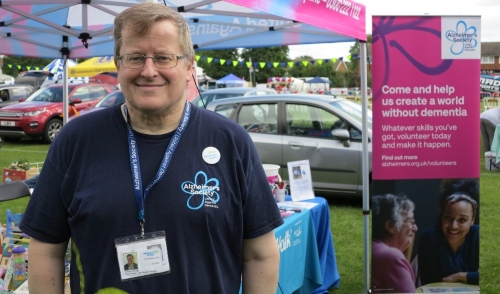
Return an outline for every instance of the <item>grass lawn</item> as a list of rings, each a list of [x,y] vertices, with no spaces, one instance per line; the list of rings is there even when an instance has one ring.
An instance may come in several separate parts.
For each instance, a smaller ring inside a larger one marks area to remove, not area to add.
[[[337,264],[341,279],[339,288],[329,290],[334,294],[349,294],[364,293],[364,277],[363,226],[362,203],[361,199],[347,199],[328,197],[330,206],[331,226],[337,260]],[[484,166],[484,155],[481,148],[481,169],[480,180],[481,194],[480,198],[481,216],[480,265],[481,276],[480,281],[481,293],[493,294],[500,293],[500,257],[495,251],[500,241],[499,225],[500,221],[500,214],[494,213],[500,206],[500,171],[495,172],[485,171]],[[0,150],[0,167],[8,167],[12,162],[22,159],[26,159],[30,162],[37,162],[44,161],[49,147],[34,140],[24,140],[16,143],[5,143]],[[0,203],[0,222],[5,222],[5,213],[8,208],[14,213],[23,212],[29,199],[29,197]]]
[[[3,146],[0,150],[0,169],[3,173],[3,167],[9,167],[14,162],[24,159],[31,163],[39,162],[43,162],[46,157],[48,149],[50,145],[42,144],[38,141],[32,140],[21,140],[20,142],[12,143],[3,142]],[[29,196],[17,199],[0,203],[0,223],[5,223],[6,217],[6,212],[9,208],[14,213],[23,212],[29,200]],[[3,180],[3,174],[1,180]]]

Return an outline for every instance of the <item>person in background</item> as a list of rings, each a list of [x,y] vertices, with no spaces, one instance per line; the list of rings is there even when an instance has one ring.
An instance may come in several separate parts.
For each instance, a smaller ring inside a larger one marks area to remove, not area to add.
[[[372,250],[372,293],[415,293],[415,275],[409,262],[406,258],[403,252],[412,245],[415,233],[418,229],[415,223],[414,216],[414,203],[403,195],[385,194],[387,195],[377,195],[372,197]]]
[[[36,175],[30,178],[24,180],[23,182],[27,185],[31,192],[34,189],[39,176],[39,174]]]
[[[66,245],[71,237],[72,251],[70,282],[72,293],[203,293],[238,293],[241,287],[243,293],[276,293],[280,256],[273,230],[283,223],[254,144],[246,131],[236,123],[215,113],[191,105],[186,98],[186,87],[192,80],[195,55],[188,25],[182,15],[167,6],[155,3],[139,3],[119,13],[114,22],[115,57],[119,82],[125,98],[124,104],[81,116],[67,123],[51,145],[35,190],[26,209],[20,228],[30,237],[29,293],[63,293],[64,259]],[[147,248],[152,244],[161,244],[167,264],[147,261],[144,255],[137,256],[139,267],[137,271],[124,271],[122,256],[116,252],[126,252],[123,242],[136,239],[129,250],[156,255]],[[148,266],[156,275],[142,269],[143,262],[149,262]]]
[[[419,273],[422,285],[438,282],[458,282],[479,285],[479,225],[474,224],[477,216],[479,189],[478,179],[460,179],[445,182],[440,193],[441,211],[437,225],[428,228],[423,232],[419,242],[418,263]]]
[[[9,100],[8,91],[6,90],[2,90],[4,91],[0,91],[0,102],[3,101],[7,101]]]
[[[480,114],[480,126],[481,136],[483,140],[483,146],[484,152],[493,151],[498,151],[496,150],[491,150],[491,148],[493,141],[496,128],[497,125],[500,124],[500,107],[489,109]]]

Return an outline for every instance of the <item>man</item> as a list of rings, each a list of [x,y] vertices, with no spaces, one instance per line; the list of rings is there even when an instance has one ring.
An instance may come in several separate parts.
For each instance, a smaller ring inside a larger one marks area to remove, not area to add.
[[[491,151],[491,148],[496,128],[496,125],[500,124],[500,108],[493,108],[480,113],[480,127],[481,135],[483,140],[483,144],[484,152]]]
[[[29,280],[30,293],[63,293],[63,257],[68,238],[72,241],[71,287],[72,293],[95,293],[99,291],[119,291],[132,293],[237,293],[241,286],[244,293],[276,293],[280,253],[272,230],[283,223],[269,187],[260,159],[248,134],[237,124],[212,112],[193,106],[186,101],[186,85],[192,81],[194,53],[187,23],[180,14],[163,5],[151,3],[139,3],[123,12],[115,18],[115,60],[119,81],[125,97],[125,104],[76,118],[65,126],[52,144],[38,181],[38,187],[31,198],[22,221],[21,230],[31,236]],[[124,272],[122,259],[116,256],[127,248],[133,248],[141,259],[141,269]],[[155,244],[161,244],[162,252],[148,248]],[[142,268],[143,262],[148,262],[153,274]],[[161,253],[166,263],[159,262]]]
[[[136,264],[134,261],[134,256],[131,254],[127,254],[126,259],[127,257],[127,264],[124,265],[124,270],[137,270],[138,268],[137,262]]]

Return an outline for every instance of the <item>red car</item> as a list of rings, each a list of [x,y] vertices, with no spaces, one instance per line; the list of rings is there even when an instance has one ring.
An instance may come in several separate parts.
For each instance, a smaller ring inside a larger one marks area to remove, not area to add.
[[[63,114],[63,85],[59,84],[53,84],[38,90],[23,102],[6,106],[0,109],[0,135],[5,141],[12,140],[19,140],[24,137],[42,138],[43,142],[47,143],[51,143],[60,131],[63,125],[62,112]],[[68,86],[69,98],[70,104],[74,106],[78,111],[94,106],[105,96],[109,93],[119,88],[111,84],[86,83],[84,84],[73,84]],[[73,113],[70,106],[69,111],[70,117]]]

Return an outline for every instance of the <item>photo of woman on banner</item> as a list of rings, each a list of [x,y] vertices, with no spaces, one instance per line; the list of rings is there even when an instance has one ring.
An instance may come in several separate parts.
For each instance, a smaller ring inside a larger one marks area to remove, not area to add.
[[[418,267],[419,274],[422,285],[439,282],[463,283],[479,285],[479,225],[475,224],[476,220],[479,200],[479,179],[458,179],[444,182],[439,196],[441,211],[437,225],[426,228],[419,240]]]
[[[413,244],[415,233],[418,229],[415,223],[414,212],[415,206],[413,202],[404,195],[384,194],[386,195],[377,195],[372,197],[372,277],[372,293],[415,293],[415,275],[411,266],[408,260],[403,252]]]

